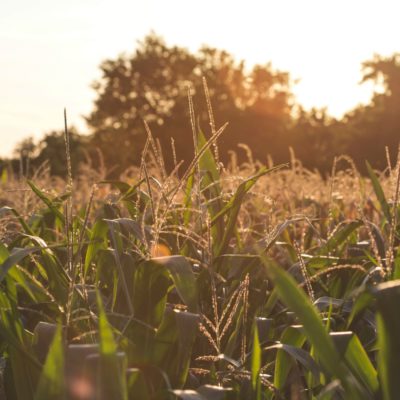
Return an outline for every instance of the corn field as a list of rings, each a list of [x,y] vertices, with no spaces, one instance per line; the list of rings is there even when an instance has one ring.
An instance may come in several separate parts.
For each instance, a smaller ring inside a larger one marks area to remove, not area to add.
[[[271,159],[265,165],[253,160],[247,149],[248,161],[239,165],[233,152],[230,164],[224,166],[218,161],[217,141],[225,126],[207,136],[193,126],[194,154],[191,162],[184,165],[177,159],[174,171],[165,171],[162,152],[149,131],[140,167],[130,170],[120,181],[108,181],[99,172],[73,177],[68,162],[65,181],[55,181],[43,171],[30,178],[2,176],[0,207],[0,398],[18,400],[77,399],[181,399],[185,400],[244,399],[377,399],[392,400],[400,398],[399,382],[400,360],[400,209],[399,205],[400,161],[380,172],[368,167],[368,176],[360,176],[349,157],[337,157],[329,177],[304,169],[294,155],[287,165],[274,165]]]

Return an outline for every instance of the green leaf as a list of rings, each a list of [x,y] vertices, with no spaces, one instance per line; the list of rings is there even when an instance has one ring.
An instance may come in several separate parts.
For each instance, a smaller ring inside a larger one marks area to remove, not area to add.
[[[251,363],[251,377],[252,387],[255,392],[257,389],[257,398],[261,398],[260,388],[258,387],[260,382],[259,376],[261,367],[261,350],[258,333],[257,325],[255,323],[254,327],[253,344],[252,348]]]
[[[113,225],[113,226],[117,225],[121,228],[127,232],[131,234],[141,242],[144,243],[151,240],[151,235],[148,227],[145,226],[143,230],[141,224],[134,220],[129,218],[115,218],[117,219],[109,220],[105,219],[106,222]]]
[[[94,225],[89,239],[89,244],[86,253],[84,267],[84,275],[86,276],[90,265],[92,261],[100,249],[106,248],[107,233],[108,229],[108,224],[102,220],[97,220]]]
[[[17,396],[17,400],[34,400],[34,393],[40,371],[35,364],[33,364],[29,358],[15,347],[12,346],[8,349],[9,361],[11,365],[12,377],[12,382]]]
[[[169,272],[171,276],[178,294],[187,306],[190,312],[196,313],[198,310],[198,291],[195,277],[190,264],[185,257],[178,255],[170,256],[152,258],[150,261],[159,265],[163,265]]]
[[[138,368],[129,368],[127,371],[127,382],[129,399],[135,399],[135,398],[143,400],[151,400],[151,396],[149,393],[149,389],[146,383],[146,380],[144,372]]]
[[[176,326],[177,326],[179,341],[179,350],[181,353],[181,357],[186,359],[190,359],[191,355],[191,351],[194,339],[199,329],[200,318],[199,314],[196,314],[188,312],[182,312],[175,309]]]
[[[87,372],[93,383],[96,395],[95,394],[94,399],[105,400],[111,399],[116,400],[128,400],[128,394],[126,374],[127,365],[125,353],[120,352],[113,354],[92,354],[86,357],[85,364]]]
[[[10,268],[6,267],[8,276],[13,279],[16,283],[20,285],[31,298],[34,302],[38,301],[31,286],[38,287],[37,283],[28,278],[20,270],[15,267]],[[8,250],[4,244],[0,242],[0,266],[8,258],[10,254],[9,254]],[[2,270],[0,268],[0,274],[2,274]]]
[[[267,272],[274,284],[282,301],[295,313],[300,322],[303,326],[306,337],[312,345],[317,356],[327,371],[333,376],[339,379],[344,387],[354,399],[363,399],[362,395],[358,387],[350,384],[351,374],[341,361],[332,341],[325,329],[325,328],[317,311],[304,292],[297,285],[294,279],[284,270],[273,262],[263,257],[261,258],[267,270]]]
[[[370,164],[366,161],[367,170],[369,175],[376,195],[381,207],[383,213],[388,222],[391,222],[392,218],[389,205],[388,204],[383,190],[375,173]]]
[[[276,358],[275,363],[274,382],[274,386],[279,390],[283,389],[286,383],[287,378],[291,369],[293,365],[293,361],[288,352],[286,352],[282,349],[279,349]],[[305,342],[306,338],[303,333],[299,326],[289,326],[284,330],[280,339],[281,343],[293,346],[297,348],[301,348]]]
[[[107,319],[104,309],[101,297],[99,292],[97,292],[97,303],[99,311],[99,333],[100,351],[101,355],[111,355],[115,354],[117,350],[117,346],[113,335],[111,327]]]
[[[357,229],[364,224],[361,220],[355,220],[348,222],[344,222],[338,225],[335,231],[332,235],[328,240],[325,245],[318,250],[318,254],[327,254],[331,252],[335,252],[339,250],[339,246],[345,242],[356,229]]]
[[[2,214],[11,213],[15,216],[23,228],[25,232],[26,233],[30,235],[34,235],[34,233],[32,230],[26,223],[19,213],[13,208],[6,206],[0,208],[0,216],[1,218]]]
[[[139,263],[134,270],[134,282],[132,293],[133,306],[135,311],[135,317],[155,328],[158,328],[162,320],[167,299],[167,295],[173,286],[167,269],[160,263],[148,260]]]
[[[396,255],[394,260],[394,264],[393,279],[400,279],[400,247],[398,247],[397,250]]]
[[[0,266],[0,282],[3,280],[9,269],[15,265],[20,263],[23,259],[29,255],[37,252],[41,254],[42,261],[42,265],[46,272],[50,289],[52,294],[60,303],[65,304],[68,296],[68,286],[69,278],[59,261],[43,239],[37,236],[33,236],[25,234],[23,236],[27,238],[35,244],[35,247],[15,248],[12,251],[10,255]]]
[[[279,343],[274,345],[269,346],[264,350],[277,349],[282,350],[299,362],[304,366],[305,370],[310,372],[314,375],[315,379],[318,379],[319,375],[322,371],[314,360],[309,353],[301,348],[291,345],[283,343]]]
[[[189,312],[182,312],[175,310],[175,317],[178,336],[178,355],[179,359],[178,364],[179,365],[178,372],[178,381],[180,386],[183,386],[188,375],[194,341],[199,330],[200,316]]]
[[[11,253],[4,261],[0,266],[0,282],[4,279],[8,272],[13,266],[17,264],[30,254],[43,250],[39,247],[27,247],[25,248],[14,248]]]
[[[210,148],[207,148],[199,159],[199,163],[200,171],[206,172],[208,174],[203,178],[203,182],[202,188],[206,189],[205,188],[211,185],[208,189],[209,190],[216,194],[220,193],[220,176],[216,162]],[[207,141],[202,131],[198,132],[198,152],[206,145]]]
[[[91,363],[90,369],[97,371],[96,380],[97,393],[99,398],[103,399],[127,400],[128,392],[127,392],[126,369],[126,358],[124,353],[117,353],[117,344],[114,338],[111,326],[109,323],[103,307],[102,300],[99,292],[97,292],[97,301],[99,312],[99,333],[100,355],[95,355],[89,356],[88,362]]]
[[[400,291],[400,279],[394,281],[386,282],[378,285],[371,290],[376,300],[377,313],[378,345],[379,350],[378,357],[378,364],[379,378],[381,382],[384,400],[393,400],[398,398],[400,362],[400,322],[399,313]]]
[[[297,285],[293,278],[286,272],[272,261],[268,262],[263,258],[269,276],[274,283],[281,299],[295,314],[304,327],[304,330],[308,339],[314,347],[325,367],[334,375],[338,377],[345,375],[340,365],[340,360],[334,347],[333,343],[329,337],[316,310],[304,292]]]
[[[60,205],[54,202],[47,196],[30,180],[27,181],[27,182],[29,186],[30,186],[32,190],[47,206],[58,219],[64,224],[65,220],[63,213],[59,210]]]
[[[347,346],[344,356],[346,361],[353,373],[366,387],[370,392],[376,394],[378,390],[379,386],[378,378],[377,373],[365,350],[356,334],[352,333],[351,337]]]
[[[235,193],[224,207],[212,218],[211,223],[212,226],[221,222],[224,227],[222,240],[216,248],[216,257],[222,255],[226,249],[230,240],[234,234],[238,215],[243,201],[246,194],[257,182],[259,178],[271,172],[282,168],[285,165],[279,165],[270,169],[265,167],[261,168],[255,175],[247,179],[240,184]],[[222,216],[227,215],[227,220],[224,224]]]
[[[222,189],[220,183],[220,176],[219,171],[211,150],[207,148],[199,160],[199,166],[201,178],[200,186],[202,194],[208,201],[207,206],[211,219],[212,219],[223,209],[223,203],[221,197]],[[215,224],[212,230],[213,236],[215,241],[218,242],[222,239],[223,224],[221,219],[217,224]],[[201,130],[198,134],[198,152],[206,145],[207,141]]]
[[[346,329],[348,329],[358,315],[365,311],[368,306],[370,306],[373,301],[373,297],[370,292],[364,291],[362,291],[356,298],[352,306],[351,311],[348,318],[346,326]],[[374,321],[372,320],[374,316],[373,315],[370,311],[366,311],[370,313],[370,317],[371,321],[370,325],[375,325]],[[367,320],[368,322],[368,317]]]
[[[36,391],[34,399],[39,400],[45,399],[48,400],[60,400],[65,398],[64,366],[64,349],[63,340],[62,327],[59,323],[51,345],[39,380],[38,387]]]
[[[34,391],[39,377],[41,366],[34,356],[33,350],[30,344],[32,335],[23,328],[20,316],[13,299],[6,295],[7,294],[0,289],[0,340],[1,346],[6,345],[8,356],[7,363],[9,368],[8,383],[13,386],[18,400],[32,400],[34,395]],[[19,384],[22,380],[23,385]]]
[[[182,388],[186,380],[192,355],[192,348],[198,329],[200,317],[196,314],[174,310],[168,307],[165,311],[163,320],[157,332],[152,349],[153,354],[152,357],[153,363],[167,373],[173,387]]]
[[[118,274],[118,280],[114,280],[114,284],[118,283],[119,285],[118,290],[119,288],[123,295],[124,295],[129,314],[134,315],[134,310],[131,297],[130,288],[128,284],[123,266],[121,260],[121,255],[123,255],[123,242],[119,224],[115,220],[106,220],[109,228],[109,233],[111,238],[111,242],[113,246],[113,254],[117,268]],[[114,291],[114,292],[116,296],[116,292]]]

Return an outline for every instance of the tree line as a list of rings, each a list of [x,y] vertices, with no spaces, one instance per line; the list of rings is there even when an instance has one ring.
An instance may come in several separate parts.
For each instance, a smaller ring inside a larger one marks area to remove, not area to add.
[[[97,95],[91,113],[86,118],[91,135],[81,135],[74,127],[70,131],[70,145],[72,162],[75,167],[89,159],[94,167],[104,164],[111,178],[117,176],[130,165],[138,165],[147,136],[144,121],[146,122],[163,153],[167,169],[172,170],[175,159],[190,161],[193,155],[192,123],[208,136],[226,122],[230,125],[218,141],[219,156],[222,162],[227,162],[231,150],[238,152],[238,144],[244,143],[252,150],[254,158],[265,161],[268,155],[277,163],[288,161],[290,147],[306,167],[325,173],[330,170],[334,156],[345,154],[351,156],[358,168],[363,172],[366,159],[376,168],[383,169],[387,163],[384,146],[389,147],[393,162],[396,156],[400,135],[400,53],[389,57],[376,56],[362,65],[363,76],[362,82],[373,81],[379,84],[379,91],[375,92],[369,104],[356,107],[339,119],[330,117],[324,109],[304,110],[293,97],[291,77],[288,73],[274,69],[270,63],[247,68],[243,61],[237,61],[229,52],[205,46],[195,53],[178,46],[168,46],[161,37],[151,33],[139,42],[135,53],[104,61],[100,66],[102,77],[92,85]],[[51,174],[65,176],[65,156],[63,132],[49,132],[37,145],[29,138],[17,146],[12,164],[16,169],[29,159],[30,167],[35,168],[45,162],[49,163]],[[188,92],[194,104],[195,115],[190,115]],[[215,121],[210,123],[210,100]]]

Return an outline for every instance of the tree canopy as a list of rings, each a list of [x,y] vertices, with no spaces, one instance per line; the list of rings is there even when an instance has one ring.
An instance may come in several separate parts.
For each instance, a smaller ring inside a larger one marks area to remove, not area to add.
[[[387,57],[376,56],[362,65],[362,82],[373,81],[377,87],[369,104],[361,105],[350,111],[340,120],[330,117],[324,109],[305,111],[292,95],[292,81],[289,74],[275,69],[268,63],[248,68],[243,61],[238,61],[226,51],[204,46],[195,53],[178,46],[168,46],[161,37],[151,33],[141,40],[132,54],[123,54],[115,59],[106,60],[100,65],[101,77],[92,84],[96,94],[93,110],[86,119],[92,135],[84,137],[73,131],[71,138],[73,158],[79,164],[88,154],[95,162],[100,152],[107,169],[115,176],[131,165],[139,164],[141,153],[147,137],[144,121],[149,125],[152,133],[162,150],[168,170],[173,167],[171,144],[173,138],[178,161],[191,159],[193,155],[193,138],[190,120],[209,137],[214,127],[210,126],[209,103],[210,99],[217,129],[227,121],[229,126],[218,142],[221,160],[226,161],[230,150],[238,150],[238,144],[245,143],[251,148],[254,157],[262,161],[270,154],[275,162],[289,161],[289,146],[293,148],[299,159],[309,168],[318,168],[321,172],[330,171],[334,155],[349,154],[362,171],[367,159],[378,169],[386,166],[385,146],[389,146],[393,159],[396,155],[400,134],[400,53]],[[34,150],[32,141],[25,141],[17,150],[19,155],[34,157],[34,165],[49,159],[52,173],[59,174],[64,172],[63,133],[51,131]],[[195,116],[191,115],[188,99],[189,88],[194,104]]]
[[[215,111],[216,123],[220,125],[226,122],[230,124],[228,131],[221,141],[222,157],[226,157],[227,150],[236,148],[237,143],[246,142],[252,147],[258,157],[265,158],[268,153],[276,149],[279,141],[275,139],[286,131],[291,121],[290,113],[292,109],[289,74],[272,69],[270,64],[254,66],[251,70],[246,70],[244,62],[238,62],[227,52],[204,46],[195,54],[176,46],[170,47],[158,36],[151,34],[142,41],[133,55],[122,55],[115,60],[107,60],[101,64],[102,78],[93,85],[97,93],[94,109],[87,121],[94,132],[93,144],[101,149],[108,165],[118,164],[122,169],[129,163],[137,163],[146,137],[143,120],[149,124],[154,135],[161,143],[166,159],[167,166],[171,166],[170,148],[172,138],[174,138],[178,159],[189,160],[192,156],[193,143],[191,131],[187,89],[191,86],[196,114],[196,121],[202,130],[209,130],[207,110],[207,100],[204,93],[203,76],[207,81],[212,106]]]
[[[375,56],[372,60],[368,61],[363,64],[363,82],[372,81],[376,83],[377,88],[369,105],[358,107],[346,115],[343,121],[343,129],[346,133],[347,147],[348,151],[353,157],[358,164],[363,164],[365,159],[372,161],[377,168],[384,168],[386,165],[383,146],[387,146],[391,151],[393,161],[397,154],[397,146],[399,145],[400,133],[400,54],[395,54],[390,57]]]

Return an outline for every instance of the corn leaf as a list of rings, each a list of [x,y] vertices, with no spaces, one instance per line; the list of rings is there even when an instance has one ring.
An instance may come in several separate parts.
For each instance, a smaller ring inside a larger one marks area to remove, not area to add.
[[[65,398],[64,365],[64,348],[62,330],[62,326],[59,324],[51,344],[38,384],[34,399],[39,400],[45,399],[48,400],[60,400]]]

